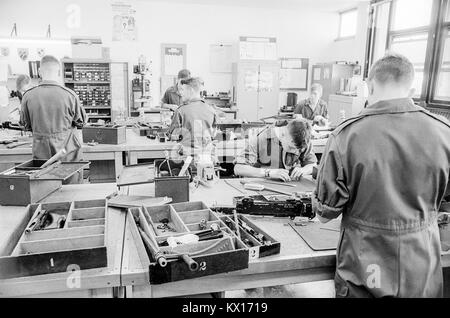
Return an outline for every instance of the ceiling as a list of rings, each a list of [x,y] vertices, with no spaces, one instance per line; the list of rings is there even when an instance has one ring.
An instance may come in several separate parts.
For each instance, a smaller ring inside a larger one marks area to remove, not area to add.
[[[361,2],[368,2],[371,0],[164,0],[165,3],[179,3],[190,4],[188,3],[196,4],[211,5],[234,6],[269,8],[284,9],[305,9],[332,12],[348,9],[354,7]],[[142,0],[145,1],[163,1],[161,0]]]

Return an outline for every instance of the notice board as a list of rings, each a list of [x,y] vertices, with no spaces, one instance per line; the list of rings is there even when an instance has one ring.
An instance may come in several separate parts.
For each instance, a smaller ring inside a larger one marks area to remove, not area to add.
[[[280,58],[280,89],[289,90],[307,90],[309,62],[309,58]]]

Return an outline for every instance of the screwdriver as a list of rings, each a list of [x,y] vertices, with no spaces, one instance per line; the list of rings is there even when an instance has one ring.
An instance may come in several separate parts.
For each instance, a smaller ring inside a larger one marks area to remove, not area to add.
[[[261,184],[255,183],[246,183],[245,185],[244,183],[244,188],[248,190],[258,191],[262,191],[265,190],[273,192],[287,195],[291,196],[294,194],[291,192],[287,192],[273,188],[267,187]]]

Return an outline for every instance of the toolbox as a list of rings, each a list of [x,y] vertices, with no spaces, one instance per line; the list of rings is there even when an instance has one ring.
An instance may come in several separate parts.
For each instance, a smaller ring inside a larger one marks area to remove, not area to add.
[[[145,124],[141,124],[134,127],[133,126],[133,130],[137,135],[141,136],[158,135],[158,133],[166,133],[169,129],[170,128],[166,126],[156,125]]]
[[[47,161],[34,159],[25,162],[0,173],[0,205],[7,205],[25,206],[31,203],[36,203],[61,187],[64,181],[68,179],[77,173],[83,174],[83,169],[89,166],[89,162],[57,162],[42,169],[40,167]]]
[[[239,224],[239,234],[241,239],[248,248],[249,252],[249,259],[250,261],[267,256],[278,254],[280,254],[281,244],[275,239],[244,215],[238,214],[237,216]],[[219,216],[220,220],[224,222],[228,228],[230,228],[233,232],[237,234],[236,229],[236,224],[233,220],[233,216]]]
[[[92,142],[96,142],[100,144],[116,144],[114,145],[126,143],[126,126],[114,125],[113,126],[107,125],[97,125],[91,124],[93,125],[87,125],[82,128],[82,134],[83,142],[86,143]]]
[[[78,269],[82,270],[87,269],[108,267],[105,237],[107,205],[105,200],[91,200],[89,201],[81,201],[35,204],[29,205],[27,209],[29,220],[21,227],[22,234],[17,236],[17,241],[12,244],[11,250],[5,252],[6,256],[0,256],[0,279],[6,279],[63,272]],[[75,263],[77,268],[71,269]]]
[[[184,160],[171,160],[173,159],[161,160],[154,160],[154,164],[143,164],[131,165],[124,167],[117,183],[118,187],[140,184],[151,183],[155,182],[155,197],[171,197],[173,203],[184,202],[189,201],[189,184],[192,179],[189,168],[185,175],[180,176],[178,175],[184,163]]]
[[[249,252],[247,247],[221,219],[202,202],[185,202],[173,204],[129,209],[127,218],[132,218],[135,222],[130,222],[132,235],[138,241],[136,245],[138,249],[139,254],[148,256],[150,284],[160,284],[239,270],[248,268],[249,258]],[[189,242],[182,242],[188,236],[197,236],[199,241]]]

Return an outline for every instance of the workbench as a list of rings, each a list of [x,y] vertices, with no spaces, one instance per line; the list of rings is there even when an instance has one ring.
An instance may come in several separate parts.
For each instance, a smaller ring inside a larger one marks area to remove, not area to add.
[[[251,216],[251,220],[281,243],[280,254],[262,258],[250,263],[248,269],[189,280],[180,281],[158,285],[149,286],[148,261],[144,255],[139,255],[137,244],[142,244],[132,234],[129,227],[131,221],[120,210],[111,210],[109,217],[111,221],[108,231],[108,268],[82,271],[81,278],[81,288],[73,291],[66,288],[67,273],[45,275],[0,281],[0,296],[54,296],[109,297],[113,296],[140,297],[166,297],[199,294],[225,291],[332,279],[335,271],[335,251],[313,251],[287,224],[288,218],[279,218]],[[100,184],[66,185],[43,201],[48,202],[97,199],[103,198],[116,190],[116,185],[112,183]],[[191,201],[203,201],[208,205],[228,205],[232,203],[232,198],[243,194],[227,184],[222,179],[210,187],[201,186],[197,188],[191,187]],[[25,217],[25,207],[8,207],[0,206],[0,252],[6,248],[14,235],[18,235],[16,229]],[[121,188],[131,195],[154,195],[154,184],[146,184]],[[450,252],[442,252],[442,263],[443,267],[450,267]]]

